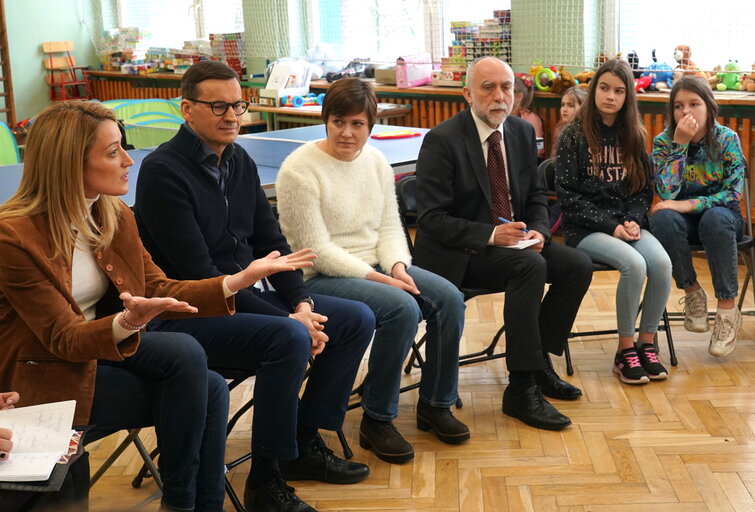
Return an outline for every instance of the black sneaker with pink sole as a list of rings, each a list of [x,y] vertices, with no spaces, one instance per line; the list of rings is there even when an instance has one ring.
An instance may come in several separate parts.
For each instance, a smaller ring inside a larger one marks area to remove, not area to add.
[[[641,364],[647,375],[650,380],[665,380],[668,376],[668,372],[664,365],[660,362],[656,348],[652,343],[646,343],[638,346],[637,349]]]
[[[644,384],[650,381],[647,373],[641,364],[640,357],[635,347],[631,347],[620,351],[616,354],[614,362],[613,371],[619,377],[622,382],[629,384]]]

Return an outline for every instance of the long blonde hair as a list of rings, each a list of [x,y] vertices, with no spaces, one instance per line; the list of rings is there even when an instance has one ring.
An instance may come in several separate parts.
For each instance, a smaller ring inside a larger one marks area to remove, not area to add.
[[[111,196],[101,196],[89,213],[84,190],[83,171],[102,122],[116,121],[113,111],[96,102],[72,100],[55,103],[39,114],[28,135],[24,161],[23,174],[18,190],[8,201],[0,206],[0,220],[42,214],[46,215],[55,251],[54,257],[62,254],[70,261],[76,241],[74,229],[79,232],[85,244],[93,250],[102,250],[109,246],[115,235],[120,217],[119,199]]]

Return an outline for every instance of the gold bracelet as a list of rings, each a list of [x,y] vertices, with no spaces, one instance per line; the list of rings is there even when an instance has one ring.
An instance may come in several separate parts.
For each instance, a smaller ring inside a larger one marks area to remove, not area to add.
[[[133,331],[140,331],[146,327],[147,323],[137,326],[131,324],[126,320],[125,313],[129,312],[128,308],[124,308],[124,309],[121,313],[121,318],[123,326],[128,330]]]

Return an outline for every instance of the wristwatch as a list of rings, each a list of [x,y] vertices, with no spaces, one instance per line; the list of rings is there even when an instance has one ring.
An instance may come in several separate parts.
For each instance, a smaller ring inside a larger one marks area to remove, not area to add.
[[[312,311],[314,311],[315,307],[315,304],[312,298],[307,296],[308,297],[303,297],[294,301],[292,308],[293,309],[295,310],[296,306],[297,306],[301,303],[305,303],[309,304]]]

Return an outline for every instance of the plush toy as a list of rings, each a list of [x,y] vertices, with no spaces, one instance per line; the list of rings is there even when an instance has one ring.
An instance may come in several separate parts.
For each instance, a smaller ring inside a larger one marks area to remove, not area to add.
[[[674,58],[677,62],[677,66],[674,70],[674,81],[683,76],[698,75],[696,64],[691,59],[691,51],[689,45],[678,45],[674,51]]]
[[[550,91],[556,94],[562,94],[566,90],[575,85],[576,85],[576,81],[572,75],[567,71],[565,69],[562,65],[559,69],[557,77],[553,79]]]
[[[634,79],[635,85],[635,91],[639,93],[649,91],[652,83],[652,77],[648,76],[644,76],[642,77]]]
[[[645,68],[645,70],[641,75],[641,77],[649,77],[652,79],[648,90],[667,90],[671,88],[673,75],[671,66],[666,63],[657,63],[656,50],[652,50],[652,58],[653,62]]]
[[[755,63],[752,66],[752,72],[743,76],[742,83],[743,89],[749,92],[755,92]]]
[[[743,88],[741,81],[741,75],[739,71],[738,61],[734,60],[730,60],[724,67],[724,71],[717,73],[718,76],[721,80],[716,87],[718,91],[733,90],[742,90]]]
[[[578,86],[583,87],[589,87],[589,82],[595,74],[595,71],[583,71],[578,73],[573,77],[577,83]]]
[[[641,72],[639,68],[639,58],[636,52],[634,50],[627,55],[627,60],[632,70],[633,76],[636,80],[637,79],[641,78]]]
[[[716,65],[713,69],[711,73],[706,77],[710,85],[712,90],[717,90],[717,85],[721,82],[721,78],[717,75],[722,71],[720,65]]]

